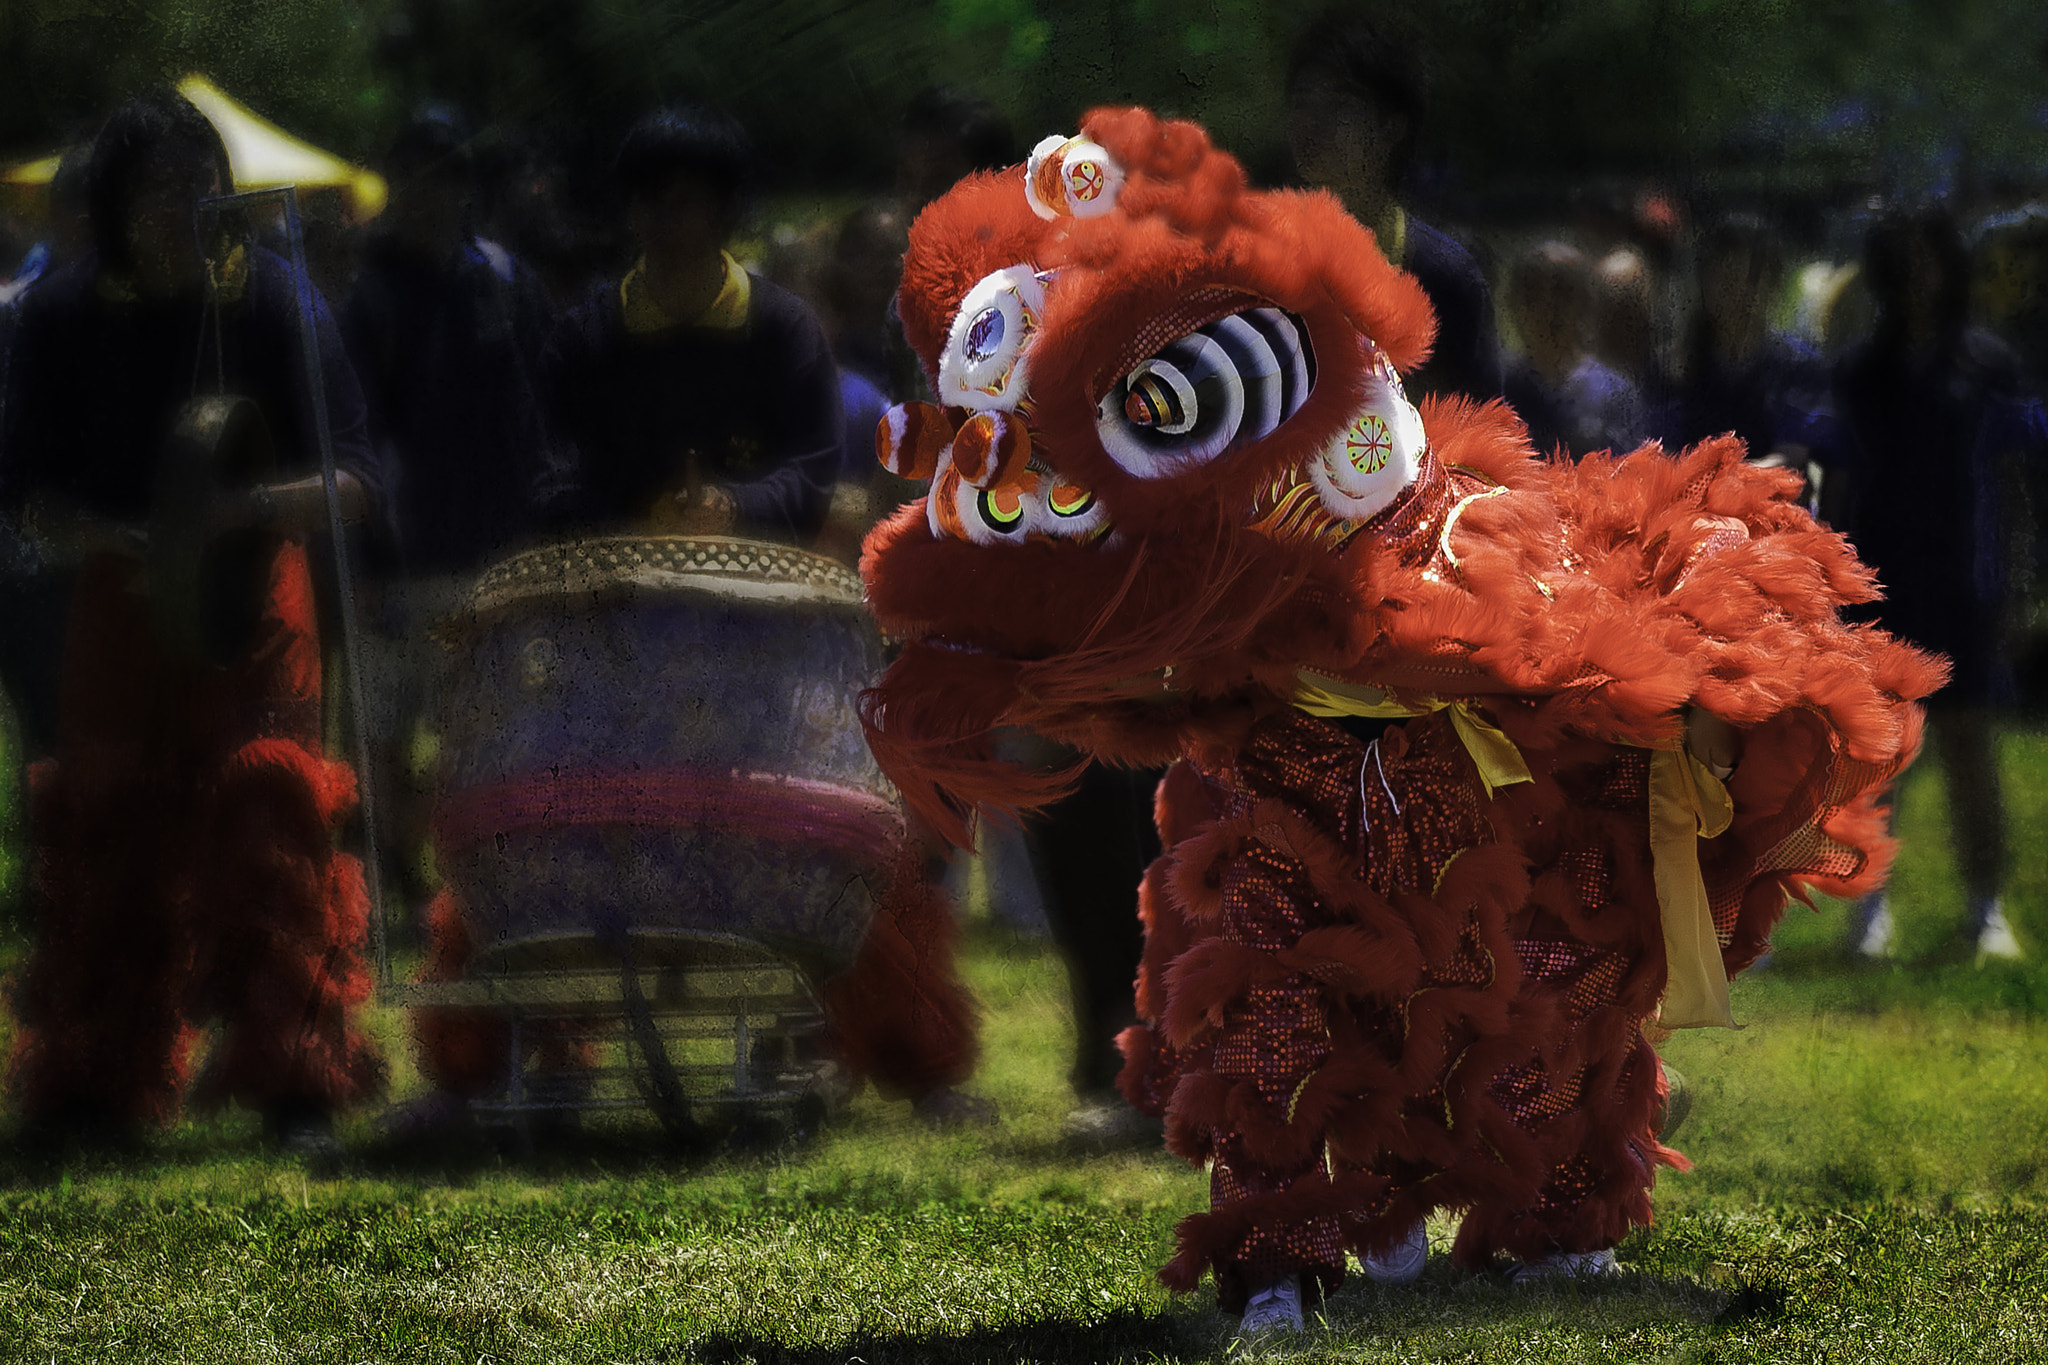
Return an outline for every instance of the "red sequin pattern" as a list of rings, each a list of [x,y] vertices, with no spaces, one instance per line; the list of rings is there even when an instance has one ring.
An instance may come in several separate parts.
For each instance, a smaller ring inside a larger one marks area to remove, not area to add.
[[[1383,895],[1400,888],[1431,887],[1457,854],[1490,838],[1469,761],[1447,723],[1433,717],[1394,727],[1370,746],[1298,712],[1264,722],[1234,769],[1218,775],[1231,793],[1227,817],[1256,819],[1273,799],[1362,860],[1363,879]],[[1272,1123],[1291,1124],[1302,1087],[1330,1057],[1332,1010],[1351,1009],[1314,978],[1299,973],[1250,986],[1226,1010],[1208,1042],[1208,1060],[1219,1078],[1250,1085]],[[1260,824],[1223,872],[1221,933],[1230,942],[1274,953],[1291,947],[1309,930],[1339,922],[1341,917],[1318,898],[1285,828]],[[1339,1219],[1319,1215],[1303,1221],[1260,1221],[1238,1246],[1225,1273],[1249,1287],[1308,1269],[1340,1274],[1343,1258]],[[1296,1165],[1274,1164],[1252,1149],[1243,1133],[1220,1129],[1211,1133],[1213,1205],[1220,1209],[1247,1199],[1329,1180],[1321,1150]],[[1429,966],[1422,984],[1485,983],[1495,970],[1473,927],[1465,925],[1453,952]],[[1392,1023],[1382,1010],[1360,1010],[1354,1021],[1380,1030]]]

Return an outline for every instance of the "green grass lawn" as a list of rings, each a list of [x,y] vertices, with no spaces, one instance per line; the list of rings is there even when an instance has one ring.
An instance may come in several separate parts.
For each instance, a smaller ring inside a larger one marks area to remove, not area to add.
[[[351,1165],[330,1177],[265,1152],[248,1115],[185,1125],[143,1156],[46,1167],[0,1152],[0,1361],[413,1362],[1213,1360],[1231,1355],[1234,1325],[1200,1296],[1172,1300],[1153,1282],[1177,1218],[1206,1204],[1205,1176],[1153,1152],[1079,1158],[1059,1143],[1067,1033],[1060,968],[1039,945],[979,930],[967,966],[987,1010],[985,1065],[973,1088],[1003,1105],[993,1130],[932,1134],[869,1094],[806,1149],[684,1162],[665,1153],[653,1122],[620,1122],[522,1162],[482,1149],[425,1162],[378,1147],[366,1117],[353,1123]],[[2048,1361],[2048,969],[2048,860],[2033,839],[2048,799],[2048,740],[2024,735],[2011,743],[2015,828],[2027,832],[2009,908],[2036,953],[2032,966],[1836,965],[1846,909],[1795,910],[1771,966],[1734,990],[1743,1030],[1682,1034],[1665,1048],[1700,1097],[1679,1142],[1698,1167],[1659,1182],[1657,1222],[1621,1248],[1628,1274],[1596,1286],[1515,1290],[1501,1276],[1455,1274],[1440,1256],[1418,1285],[1386,1291],[1354,1280],[1329,1302],[1298,1356],[1343,1361]],[[1899,901],[1909,952],[1929,956],[1961,915],[1943,846],[1938,782],[1921,774],[1909,796]],[[417,1088],[397,1015],[376,1014],[401,1094]]]

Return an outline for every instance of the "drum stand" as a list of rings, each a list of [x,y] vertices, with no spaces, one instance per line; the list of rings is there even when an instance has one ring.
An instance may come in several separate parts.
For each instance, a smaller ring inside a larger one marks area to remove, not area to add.
[[[700,1147],[715,1130],[739,1134],[748,1141],[771,1142],[813,1133],[851,1091],[837,1066],[819,1055],[826,1020],[801,968],[750,940],[727,934],[643,929],[609,941],[588,934],[526,939],[480,954],[462,981],[388,986],[384,999],[415,1007],[480,1009],[497,1015],[507,1023],[507,1059],[498,1086],[468,1103],[474,1118],[510,1129],[521,1151],[532,1152],[535,1132],[572,1114],[650,1108],[679,1146]]]

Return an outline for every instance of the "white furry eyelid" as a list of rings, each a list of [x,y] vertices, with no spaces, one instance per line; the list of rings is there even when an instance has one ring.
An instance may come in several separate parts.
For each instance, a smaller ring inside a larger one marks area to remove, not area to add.
[[[974,411],[1012,411],[1028,395],[1028,347],[1040,324],[1045,304],[1045,281],[1027,264],[1018,264],[990,273],[968,291],[955,315],[940,362],[939,395],[941,403]]]

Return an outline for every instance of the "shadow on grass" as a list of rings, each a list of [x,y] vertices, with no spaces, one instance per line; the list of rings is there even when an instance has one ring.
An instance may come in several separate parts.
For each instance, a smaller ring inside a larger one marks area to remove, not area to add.
[[[795,1345],[747,1333],[717,1333],[657,1353],[654,1360],[722,1365],[843,1365],[856,1360],[868,1365],[896,1365],[900,1362],[944,1361],[948,1362],[1013,1361],[1094,1363],[1170,1359],[1187,1353],[1208,1354],[1201,1344],[1183,1339],[1186,1331],[1170,1316],[1122,1309],[1088,1322],[1050,1316],[962,1331],[898,1335],[864,1331],[832,1345]]]
[[[1699,1330],[1765,1327],[1785,1316],[1787,1291],[1777,1283],[1745,1281],[1722,1290],[1688,1277],[1630,1274],[1610,1283],[1514,1289],[1498,1276],[1468,1275],[1438,1268],[1425,1283],[1400,1287],[1348,1286],[1325,1305],[1327,1327],[1312,1327],[1298,1344],[1311,1353],[1352,1340],[1429,1338],[1454,1319],[1461,1331],[1488,1331],[1547,1321],[1566,1299],[1591,1327],[1619,1330],[1648,1321],[1684,1322]],[[652,1359],[708,1365],[832,1365],[935,1361],[1093,1362],[1228,1359],[1235,1336],[1235,1320],[1213,1310],[1145,1313],[1123,1308],[1091,1322],[1052,1316],[971,1329],[903,1334],[864,1330],[833,1344],[796,1344],[747,1331],[712,1334],[667,1348]]]
[[[84,1177],[133,1175],[216,1166],[225,1161],[270,1161],[298,1165],[313,1179],[396,1179],[459,1186],[510,1171],[539,1182],[600,1177],[691,1176],[716,1163],[727,1168],[783,1159],[803,1150],[802,1146],[725,1141],[692,1149],[680,1148],[651,1123],[550,1134],[527,1149],[510,1135],[480,1128],[425,1137],[351,1136],[335,1154],[291,1155],[263,1137],[253,1121],[230,1120],[184,1126],[159,1134],[98,1132],[51,1141],[17,1131],[0,1136],[0,1190],[41,1188]]]

